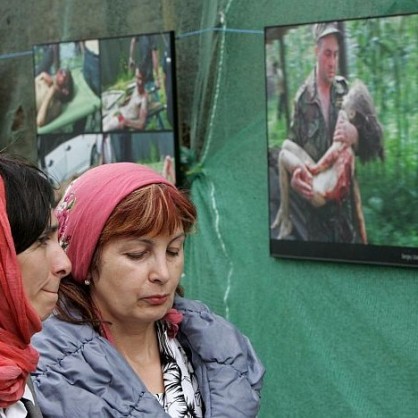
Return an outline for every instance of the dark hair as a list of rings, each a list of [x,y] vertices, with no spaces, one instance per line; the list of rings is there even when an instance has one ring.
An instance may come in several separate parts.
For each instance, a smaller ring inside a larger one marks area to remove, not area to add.
[[[74,83],[72,75],[71,70],[67,68],[60,69],[64,71],[65,71],[67,78],[66,76],[66,81],[65,88],[67,89],[68,93],[65,94],[61,91],[60,90],[55,93],[57,98],[63,103],[67,103],[72,100],[72,99],[74,95]]]
[[[358,132],[358,155],[362,163],[378,158],[384,161],[383,132],[382,124],[379,122],[373,100],[365,84],[357,79],[353,83],[348,93],[344,98],[342,107],[346,112],[350,121],[356,128]]]
[[[135,73],[137,69],[141,75],[143,80],[143,82],[144,84],[148,82],[149,81],[147,78],[147,62],[144,58],[144,60],[141,60],[135,67]]]
[[[122,200],[115,208],[107,220],[100,235],[89,269],[89,273],[96,272],[100,273],[99,269],[103,247],[108,243],[117,238],[149,235],[156,236],[162,233],[172,234],[178,227],[182,227],[185,234],[190,233],[194,226],[197,216],[195,207],[184,192],[164,184],[152,184],[134,191]],[[97,332],[102,333],[100,316],[95,307],[91,295],[91,289],[94,285],[94,281],[88,286],[76,282],[69,276],[61,281],[56,314],[58,318],[71,323],[88,324],[94,328]],[[183,290],[179,285],[176,293],[183,295]]]
[[[47,177],[40,169],[31,162],[22,157],[4,154],[0,154],[0,174],[4,181],[6,197],[6,208],[16,252],[18,254],[24,251],[34,243],[48,226],[51,220],[51,209],[54,204],[54,190]]]

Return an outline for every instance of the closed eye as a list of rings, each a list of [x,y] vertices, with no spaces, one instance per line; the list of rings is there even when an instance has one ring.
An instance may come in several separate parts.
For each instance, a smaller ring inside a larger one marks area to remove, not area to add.
[[[50,238],[50,235],[48,234],[42,234],[42,235],[38,237],[37,242],[38,240],[39,245],[43,246],[47,244]]]
[[[139,260],[143,259],[146,255],[148,251],[141,251],[143,252],[133,253],[126,253],[126,257],[127,257],[132,260]]]
[[[179,256],[180,252],[181,251],[177,249],[175,250],[167,250],[167,252],[168,256],[172,257],[176,257]]]

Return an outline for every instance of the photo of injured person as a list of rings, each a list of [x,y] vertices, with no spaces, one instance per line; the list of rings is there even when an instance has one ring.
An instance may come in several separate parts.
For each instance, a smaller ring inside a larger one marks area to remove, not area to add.
[[[99,165],[117,162],[133,162],[149,166],[175,184],[179,173],[179,146],[174,107],[173,84],[175,79],[174,68],[174,31],[111,38],[82,40],[33,46],[34,66],[34,85],[36,101],[36,120],[37,134],[36,143],[38,163],[58,191],[62,191],[65,185],[89,169]]]
[[[36,125],[38,134],[46,134],[88,132],[101,132],[101,104],[98,90],[100,75],[98,41],[87,41],[58,43],[34,46],[33,51],[35,72],[34,77],[34,83],[36,107]]]
[[[101,91],[102,109],[102,126],[103,132],[169,131],[173,130],[172,109],[172,101],[171,68],[169,78],[167,74],[167,63],[171,61],[171,46],[167,34],[147,34],[114,39],[108,39],[100,41],[102,85]]]
[[[272,255],[283,255],[292,257],[345,259],[367,261],[369,256],[379,258],[377,248],[417,248],[418,215],[415,208],[418,203],[417,184],[418,161],[415,157],[418,144],[417,130],[418,86],[414,77],[418,63],[418,49],[415,41],[418,24],[418,14],[323,22],[265,27],[265,69],[267,117],[270,246]],[[402,263],[399,251],[392,261]],[[350,251],[335,244],[350,244]]]

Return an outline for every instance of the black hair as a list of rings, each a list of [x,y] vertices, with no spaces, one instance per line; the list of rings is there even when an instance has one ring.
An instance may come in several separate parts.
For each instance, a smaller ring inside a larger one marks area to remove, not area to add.
[[[343,102],[343,107],[346,111],[350,121],[356,128],[358,132],[358,155],[362,163],[378,158],[384,161],[383,133],[383,129],[377,115],[373,100],[365,84],[360,80],[356,79],[353,83]]]
[[[58,90],[56,93],[56,97],[63,103],[67,103],[71,101],[73,99],[74,95],[74,81],[73,79],[71,70],[68,68],[63,68],[67,75],[66,86],[65,86],[68,91],[67,95]]]
[[[31,162],[22,157],[4,154],[0,154],[0,174],[4,181],[6,197],[6,208],[16,252],[18,254],[24,251],[33,244],[50,224],[51,220],[51,209],[54,205],[54,190],[47,177],[40,169]]]
[[[143,79],[144,85],[147,80],[145,80],[146,74],[146,60],[141,60],[141,62],[135,66],[136,70],[138,70],[140,73]]]

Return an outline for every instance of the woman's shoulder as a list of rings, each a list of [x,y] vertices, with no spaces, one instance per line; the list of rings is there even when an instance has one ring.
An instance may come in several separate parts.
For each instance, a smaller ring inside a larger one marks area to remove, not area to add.
[[[62,345],[63,343],[80,345],[87,341],[98,337],[98,335],[90,326],[71,323],[59,319],[54,315],[52,315],[44,321],[43,320],[42,330],[34,336],[32,341],[34,345],[40,345],[42,341],[55,341],[56,344]]]
[[[252,350],[252,346],[248,338],[231,322],[210,310],[205,304],[199,301],[178,297],[175,299],[175,308],[183,314],[183,318],[180,328],[180,339],[182,335],[190,342],[192,350],[198,350],[200,356],[204,359],[215,359],[220,363],[228,362],[228,359],[234,359],[235,366],[247,369],[248,365],[248,355]],[[218,343],[222,340],[222,344]]]
[[[199,328],[203,326],[206,328],[205,333],[210,329],[214,332],[226,332],[230,333],[232,331],[237,335],[241,335],[241,334],[237,327],[229,321],[224,318],[213,311],[205,304],[198,300],[193,300],[181,297],[176,297],[174,307],[183,314],[183,318],[182,325],[183,329],[191,327],[192,328]]]
[[[89,326],[73,324],[62,321],[54,316],[45,321],[43,330],[34,338],[34,346],[40,353],[40,359],[36,371],[31,374],[39,403],[46,417],[107,416],[128,417],[140,417],[145,410],[151,416],[166,416],[155,411],[156,401],[152,394],[148,393],[146,388],[120,353],[104,338],[100,336]]]
[[[190,312],[199,313],[203,311],[207,312],[211,312],[210,311],[207,305],[206,305],[202,302],[198,300],[194,300],[186,298],[180,296],[176,296],[175,299],[174,303],[174,307],[178,310],[184,312]]]
[[[214,415],[227,417],[232,416],[252,417],[256,416],[259,406],[259,399],[265,370],[250,341],[233,323],[213,312],[203,302],[176,297],[174,307],[184,315],[177,336],[180,343],[191,355],[193,365],[199,377],[199,385],[206,404]],[[230,397],[224,397],[225,386],[229,388]]]
[[[55,362],[61,362],[64,358],[74,356],[87,346],[103,344],[100,340],[103,340],[90,326],[74,324],[63,321],[52,315],[43,322],[42,331],[34,335],[31,342],[34,347],[40,354],[40,360],[38,364],[38,370],[42,370]]]
[[[177,296],[175,299],[174,308],[183,314],[183,319],[181,325],[184,332],[195,328],[198,330],[204,327],[206,332],[210,329],[213,333],[233,332],[240,334],[239,330],[230,322],[210,309],[206,304],[198,300],[193,300]]]

